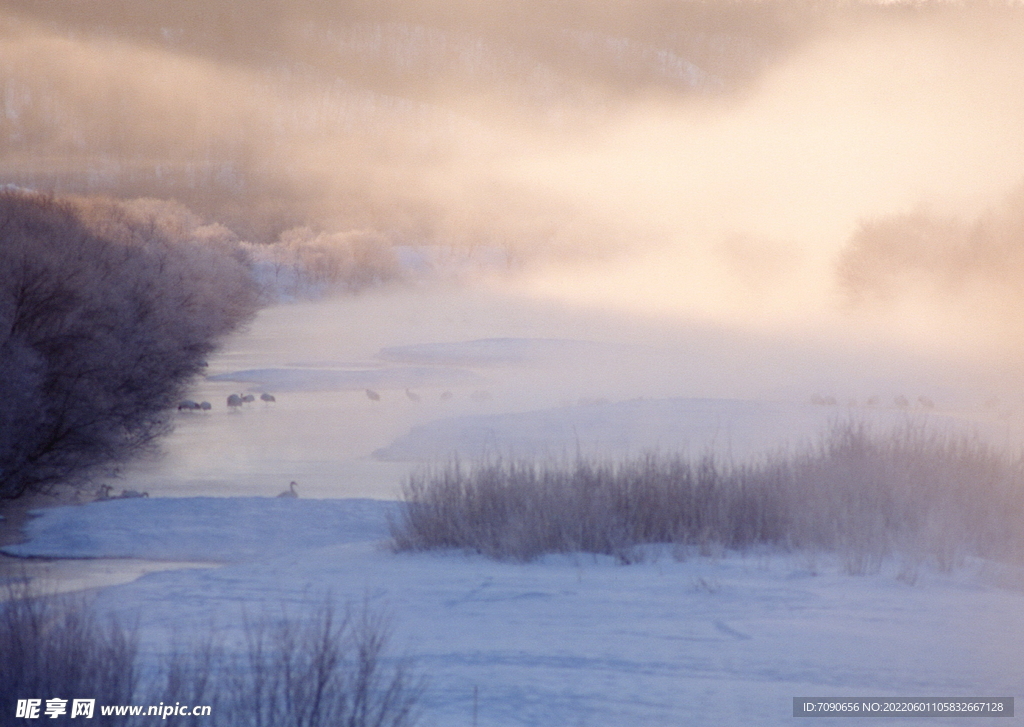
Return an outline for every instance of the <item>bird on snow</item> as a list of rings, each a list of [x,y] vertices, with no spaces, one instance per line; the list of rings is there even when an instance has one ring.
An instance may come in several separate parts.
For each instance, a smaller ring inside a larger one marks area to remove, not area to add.
[[[278,498],[298,498],[298,494],[296,490],[298,484],[294,481],[291,481],[289,485],[289,490],[284,491],[277,495]]]
[[[373,401],[380,401],[381,397],[376,391],[369,389],[365,389],[366,394],[369,399]]]
[[[268,403],[276,401],[276,398],[272,395],[266,392],[263,392],[260,397],[261,400]]]
[[[407,397],[414,402],[420,402],[421,398],[418,394],[414,392],[407,388],[406,388],[405,392]]]

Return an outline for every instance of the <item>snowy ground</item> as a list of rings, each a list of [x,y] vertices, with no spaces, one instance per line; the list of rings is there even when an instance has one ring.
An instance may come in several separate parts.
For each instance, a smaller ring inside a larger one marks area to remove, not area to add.
[[[30,525],[30,542],[5,549],[12,554],[74,557],[192,558],[225,563],[222,567],[151,573],[132,583],[104,589],[98,605],[129,616],[139,614],[146,641],[158,645],[172,630],[201,632],[210,624],[234,624],[243,606],[250,614],[285,603],[292,611],[330,591],[339,602],[369,600],[394,616],[396,648],[411,655],[429,679],[424,725],[471,724],[473,690],[478,690],[480,725],[739,725],[792,723],[792,697],[1009,696],[1021,694],[1020,654],[1023,649],[1021,574],[976,561],[947,576],[920,565],[914,584],[898,577],[899,563],[873,576],[850,577],[830,558],[768,552],[689,554],[681,561],[668,551],[627,567],[603,557],[559,556],[528,564],[499,563],[461,553],[393,554],[381,546],[391,502],[359,500],[279,500],[267,498],[155,498],[105,502],[48,510]],[[973,724],[977,721],[944,719],[941,724]]]
[[[1024,652],[1024,574],[976,561],[951,574],[938,574],[927,564],[892,562],[875,575],[853,577],[827,556],[777,553],[656,554],[631,567],[588,556],[553,557],[522,566],[458,553],[394,554],[381,546],[402,480],[413,468],[456,455],[572,456],[577,452],[619,456],[651,449],[741,457],[807,441],[832,418],[854,416],[883,428],[911,417],[934,427],[976,431],[1000,444],[1020,445],[1019,402],[973,371],[894,350],[879,352],[728,333],[692,326],[681,331],[650,320],[621,319],[511,298],[500,292],[410,290],[270,308],[214,358],[190,398],[212,402],[210,412],[180,412],[162,458],[133,467],[113,487],[149,490],[150,498],[99,502],[47,510],[29,524],[28,542],[3,549],[8,555],[90,559],[66,562],[56,576],[64,584],[101,586],[99,606],[139,618],[148,644],[160,644],[170,630],[202,633],[212,622],[235,627],[240,611],[312,602],[328,590],[339,602],[368,600],[391,611],[397,651],[410,654],[429,679],[424,725],[470,725],[474,688],[479,698],[479,725],[738,725],[791,723],[793,696],[1012,696],[1021,692],[1020,654]],[[228,394],[265,391],[277,398],[228,411]],[[276,499],[291,479],[298,481],[301,500]],[[814,396],[836,398],[835,406],[813,405]],[[170,568],[117,585],[153,567]],[[97,576],[97,562],[119,571]],[[901,394],[911,403],[905,410],[893,402]]]

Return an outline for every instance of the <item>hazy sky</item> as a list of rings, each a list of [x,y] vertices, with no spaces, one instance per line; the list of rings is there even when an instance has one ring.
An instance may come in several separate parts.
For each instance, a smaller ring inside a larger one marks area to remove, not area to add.
[[[12,2],[0,3],[0,169],[10,181],[58,190],[176,198],[251,239],[270,242],[286,229],[303,224],[328,231],[375,230],[394,242],[506,248],[530,263],[523,283],[531,294],[595,306],[777,331],[842,327],[933,344],[1006,349],[1007,334],[1020,332],[1014,309],[1021,299],[1021,186],[1024,181],[1024,12],[1009,7],[975,8],[944,4],[828,7],[807,3],[559,2],[526,7],[520,3],[355,3],[341,9],[310,2],[210,3],[199,14],[186,3]]]

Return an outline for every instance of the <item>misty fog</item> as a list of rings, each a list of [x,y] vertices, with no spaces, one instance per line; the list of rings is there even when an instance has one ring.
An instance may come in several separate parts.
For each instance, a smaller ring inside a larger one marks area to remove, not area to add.
[[[478,379],[460,398],[489,387],[504,394],[470,404],[379,410],[380,430],[354,424],[306,433],[302,451],[315,459],[346,435],[356,460],[430,418],[658,397],[718,397],[806,404],[813,397],[831,397],[856,414],[871,400],[891,409],[896,396],[933,400],[940,411],[995,430],[1016,447],[1015,410],[1021,404],[1016,309],[1022,298],[1024,187],[1024,17],[1010,5],[751,3],[551,3],[528,9],[513,3],[372,3],[262,2],[253,8],[226,1],[203,6],[10,2],[0,12],[0,174],[6,183],[52,192],[168,200],[196,233],[243,250],[272,302],[248,331],[228,341],[208,374],[293,365],[372,371],[395,366],[377,354],[390,346],[511,338],[575,340],[608,344],[599,352],[560,352],[528,366],[468,367]],[[365,398],[355,378],[314,405],[361,422]],[[196,390],[222,397],[242,384],[204,382]],[[175,438],[200,437],[184,419]]]
[[[408,676],[415,710],[393,724],[585,725],[778,724],[798,695],[1017,694],[1024,531],[1024,179],[1024,7],[1019,2],[800,0],[246,0],[0,0],[0,449],[27,463],[0,519],[0,629],[20,649],[0,677],[1,725],[30,702],[159,700],[162,708],[213,703],[211,724],[284,723],[262,707],[319,725],[320,690],[343,702],[394,697],[387,684],[349,672],[348,649]],[[120,687],[122,674],[157,680],[112,697],[60,679],[79,674]],[[107,639],[139,649],[104,673],[87,660]],[[35,599],[49,578],[57,590],[93,589],[88,602]],[[17,620],[53,603],[62,619]],[[59,472],[36,454],[65,449]],[[358,626],[384,652],[343,635]],[[65,505],[45,499],[53,482]]]

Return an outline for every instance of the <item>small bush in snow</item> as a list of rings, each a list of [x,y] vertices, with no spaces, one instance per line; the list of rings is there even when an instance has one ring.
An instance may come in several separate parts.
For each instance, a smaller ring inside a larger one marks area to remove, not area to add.
[[[897,551],[916,558],[932,557],[940,567],[949,567],[965,554],[1006,557],[1024,554],[1024,463],[1001,455],[975,439],[930,433],[910,425],[880,436],[872,434],[864,424],[835,424],[817,445],[791,454],[781,453],[742,465],[724,463],[709,455],[690,460],[681,456],[650,455],[617,464],[581,460],[571,465],[500,461],[467,467],[456,464],[412,476],[405,487],[403,512],[391,529],[396,549],[464,548],[498,558],[529,560],[546,553],[578,551],[614,555],[630,563],[634,546],[655,543],[742,548],[761,543],[842,553],[849,572],[863,572]]]

